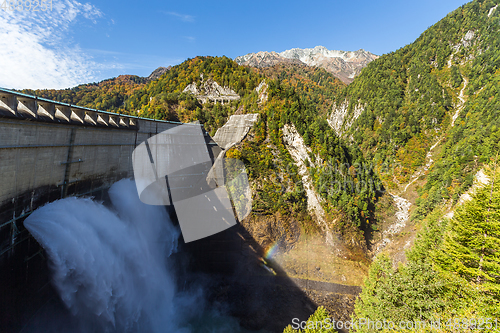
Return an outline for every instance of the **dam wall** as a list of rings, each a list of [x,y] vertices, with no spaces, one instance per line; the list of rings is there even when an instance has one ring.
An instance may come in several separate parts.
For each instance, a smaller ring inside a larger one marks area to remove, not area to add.
[[[35,312],[52,294],[44,251],[23,226],[23,220],[41,205],[69,196],[89,196],[101,201],[107,201],[107,189],[117,180],[133,177],[132,152],[140,144],[152,136],[182,124],[110,113],[52,101],[7,90],[0,88],[0,291],[2,301],[0,305],[0,323],[10,331],[17,331],[22,328],[17,325],[30,319],[25,317]],[[208,143],[211,138],[204,131]]]
[[[11,93],[0,89],[0,261],[7,252],[14,250],[17,244],[27,237],[20,231],[23,229],[19,222],[41,205],[71,195],[84,195],[93,196],[120,179],[133,176],[132,161],[132,152],[138,145],[154,135],[179,125],[180,123],[153,120],[116,114],[59,103],[21,94]]]
[[[87,195],[91,196],[120,179],[133,176],[132,161],[132,153],[136,146],[155,134],[177,125],[167,123],[144,120],[136,120],[135,128],[108,128],[93,126],[63,124],[0,118],[0,168],[1,172],[0,201],[0,258],[7,251],[11,251],[21,236],[16,233],[22,227],[16,224],[39,206],[51,201],[71,195]]]

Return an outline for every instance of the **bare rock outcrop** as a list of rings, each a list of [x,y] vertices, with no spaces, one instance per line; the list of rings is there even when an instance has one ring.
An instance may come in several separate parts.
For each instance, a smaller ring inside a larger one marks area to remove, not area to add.
[[[268,97],[268,93],[267,88],[268,90],[268,84],[267,84],[264,79],[255,89],[258,94],[258,103],[262,103],[267,101]]]
[[[327,121],[330,126],[336,133],[340,137],[351,127],[354,122],[361,114],[364,110],[364,106],[359,104],[355,105],[353,111],[352,115],[348,115],[349,108],[349,104],[346,100],[339,105],[334,105],[331,115],[327,119]]]
[[[326,242],[340,253],[341,249],[340,236],[333,232],[327,222],[325,212],[321,204],[322,199],[320,197],[315,191],[311,176],[310,176],[306,166],[306,159],[310,165],[314,166],[314,163],[309,156],[310,150],[306,145],[303,139],[294,126],[288,124],[283,127],[283,139],[285,146],[293,159],[298,168],[298,173],[302,180],[304,188],[306,192],[308,210],[311,216],[315,217],[316,220],[321,229],[326,233]]]
[[[472,200],[472,196],[477,192],[477,190],[489,184],[491,181],[490,177],[486,174],[484,169],[480,169],[474,176],[473,185],[464,193],[460,197],[455,207],[443,216],[450,219],[454,217],[454,211],[458,206],[462,205],[466,202]]]
[[[260,51],[256,53],[251,53],[235,58],[235,60],[238,64],[257,68],[261,68],[270,67],[280,63],[303,64],[300,60],[286,58],[275,52]]]
[[[497,10],[498,5],[495,6],[491,8],[490,9],[488,12],[488,17],[490,17],[493,13],[495,10],[496,8]]]
[[[328,71],[346,83],[350,83],[361,71],[365,67],[372,61],[380,57],[362,49],[355,51],[328,50],[323,46],[317,46],[314,48],[301,49],[297,48],[285,51],[279,54],[290,59],[297,59],[310,66],[321,67]]]
[[[298,168],[299,174],[302,179],[307,198],[307,203],[308,209],[316,218],[322,228],[326,228],[325,216],[325,212],[321,204],[321,200],[314,189],[312,181],[306,166],[306,160],[310,165],[314,165],[309,156],[310,150],[306,145],[299,133],[293,125],[286,124],[283,128],[283,140],[288,151],[289,152]]]

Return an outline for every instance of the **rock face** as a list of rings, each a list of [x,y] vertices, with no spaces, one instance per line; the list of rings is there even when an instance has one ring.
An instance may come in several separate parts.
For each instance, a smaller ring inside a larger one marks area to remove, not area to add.
[[[258,94],[258,103],[262,103],[267,101],[268,97],[267,88],[268,90],[268,84],[267,84],[264,79],[255,89]]]
[[[250,53],[246,55],[237,57],[235,60],[238,64],[243,65],[259,68],[269,67],[275,65],[279,63],[288,63],[303,64],[303,62],[299,60],[295,59],[289,59],[273,51],[271,52],[263,51],[255,53]]]
[[[310,165],[314,165],[309,156],[310,149],[305,144],[301,136],[293,125],[286,124],[283,128],[283,140],[287,149],[298,167],[300,176],[301,176],[307,196],[307,203],[308,209],[316,218],[321,227],[325,228],[326,225],[325,220],[325,213],[323,208],[320,204],[321,200],[315,191],[305,163],[306,163],[306,159]]]
[[[331,128],[336,132],[337,136],[341,137],[342,133],[341,129],[348,110],[348,104],[345,100],[340,106],[334,106],[332,112],[332,114],[327,119],[327,121]]]
[[[314,48],[308,48],[304,49],[296,48],[284,51],[280,53],[263,51],[256,53],[250,53],[246,55],[235,58],[236,62],[241,65],[245,65],[259,68],[264,67],[272,66],[278,63],[300,63],[323,68],[331,73],[346,83],[350,83],[361,71],[370,62],[378,58],[378,56],[362,49],[353,52],[349,51],[328,50],[323,46],[317,46]]]
[[[498,5],[495,6],[491,8],[490,9],[488,13],[488,17],[490,17],[495,9],[497,9]]]
[[[315,190],[310,176],[306,166],[306,160],[310,165],[314,166],[314,163],[309,156],[310,150],[306,145],[294,125],[286,124],[283,128],[283,142],[298,168],[298,171],[303,183],[304,188],[307,196],[307,207],[311,215],[315,217],[318,224],[323,230],[325,232],[327,244],[328,244],[334,248],[336,252],[340,253],[339,240],[338,236],[331,231],[327,223],[325,216],[325,212],[321,204],[321,199]]]
[[[327,121],[330,126],[336,133],[340,138],[344,132],[350,128],[353,123],[361,114],[364,110],[364,105],[355,105],[352,116],[349,118],[346,116],[348,115],[349,103],[345,101],[338,106],[334,105],[331,115],[328,117]]]
[[[393,241],[393,237],[398,235],[405,227],[410,216],[409,212],[411,205],[409,201],[397,195],[390,194],[392,197],[397,210],[395,214],[396,219],[395,223],[391,224],[387,229],[383,231],[381,240],[375,244],[374,254],[377,255],[389,244]]]
[[[202,81],[199,85],[196,83],[192,83],[187,86],[182,92],[189,92],[195,95],[195,97],[203,103],[208,102],[206,101],[220,102],[222,103],[240,99],[240,96],[235,92],[229,88],[220,86],[218,83],[211,79],[204,80],[202,75]]]
[[[148,81],[152,81],[157,79],[162,75],[167,72],[171,69],[171,66],[167,66],[169,67],[159,67],[152,72],[147,78]]]
[[[252,127],[258,119],[258,114],[246,114],[244,115],[234,115],[230,116],[229,120],[220,128],[217,131],[213,138],[213,139],[222,149],[227,150],[232,146],[242,141]]]

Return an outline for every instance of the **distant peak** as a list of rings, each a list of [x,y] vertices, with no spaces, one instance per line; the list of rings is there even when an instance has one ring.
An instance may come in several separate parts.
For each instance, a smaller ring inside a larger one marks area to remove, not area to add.
[[[171,66],[167,66],[169,67],[159,67],[156,69],[147,77],[148,81],[156,80],[157,79],[162,75],[167,72],[171,69]]]
[[[272,66],[278,63],[289,63],[304,64],[316,67],[322,67],[336,76],[346,83],[351,82],[354,77],[360,73],[361,69],[365,67],[368,63],[379,57],[363,49],[352,51],[330,50],[322,45],[318,45],[312,48],[293,48],[279,53],[263,51],[255,53],[251,53],[235,58],[235,60],[238,64],[261,68],[264,67]]]

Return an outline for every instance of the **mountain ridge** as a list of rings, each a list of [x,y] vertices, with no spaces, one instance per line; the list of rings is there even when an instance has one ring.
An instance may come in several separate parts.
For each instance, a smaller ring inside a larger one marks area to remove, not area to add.
[[[329,50],[325,47],[320,45],[313,48],[294,48],[278,53],[274,51],[260,51],[256,53],[249,53],[245,55],[239,56],[234,59],[239,65],[244,65],[259,68],[263,68],[275,65],[279,63],[284,63],[305,64],[310,66],[323,68],[348,84],[356,77],[367,64],[380,57],[363,49],[352,51]]]

